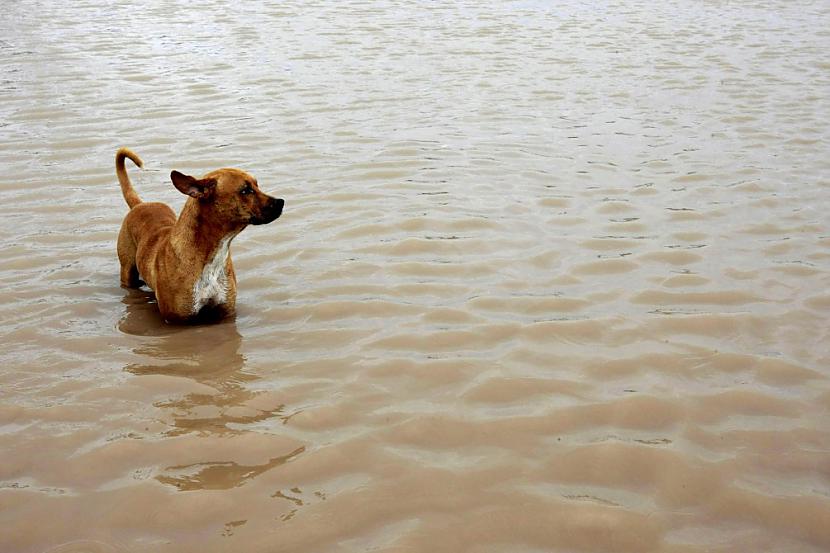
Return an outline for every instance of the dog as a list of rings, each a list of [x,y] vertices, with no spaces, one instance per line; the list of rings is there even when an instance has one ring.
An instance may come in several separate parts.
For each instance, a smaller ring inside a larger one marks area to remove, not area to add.
[[[168,205],[156,202],[142,202],[132,185],[125,167],[125,159],[129,159],[139,167],[143,167],[143,161],[128,148],[120,148],[115,155],[116,172],[123,196],[130,209],[123,221],[117,241],[117,252],[120,265],[120,280],[122,287],[137,288],[146,283],[155,293],[159,310],[165,322],[177,324],[223,319],[234,315],[236,304],[236,278],[230,254],[231,241],[249,225],[261,225],[271,223],[281,215],[285,201],[262,193],[254,177],[239,169],[225,168],[212,171],[198,179],[173,170],[170,175],[173,185],[188,198],[178,218]]]

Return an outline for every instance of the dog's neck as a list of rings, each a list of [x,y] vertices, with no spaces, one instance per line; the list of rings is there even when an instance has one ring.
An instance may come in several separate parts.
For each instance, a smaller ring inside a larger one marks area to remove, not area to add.
[[[222,245],[227,252],[231,241],[247,225],[230,224],[216,217],[212,217],[207,207],[200,204],[199,201],[191,198],[185,204],[175,224],[171,244],[177,255],[181,259],[191,259],[199,265],[203,266],[211,261]]]

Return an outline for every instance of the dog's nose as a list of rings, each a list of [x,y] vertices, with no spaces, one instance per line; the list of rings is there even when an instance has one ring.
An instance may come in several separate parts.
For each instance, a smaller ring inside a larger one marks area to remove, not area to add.
[[[270,198],[266,206],[265,212],[266,214],[266,219],[270,222],[274,220],[280,216],[282,212],[285,203],[283,199],[275,198]]]
[[[283,209],[285,203],[283,199],[271,198],[268,204],[268,211],[273,214],[274,214],[275,218],[280,215]]]
[[[248,222],[255,225],[260,225],[269,223],[275,220],[281,215],[285,200],[271,197],[268,197],[268,199],[265,203],[261,205],[258,215],[252,215]]]

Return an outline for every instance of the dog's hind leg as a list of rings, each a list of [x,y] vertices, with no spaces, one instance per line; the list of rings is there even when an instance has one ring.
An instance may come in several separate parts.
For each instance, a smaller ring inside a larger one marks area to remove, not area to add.
[[[139,277],[139,272],[136,263],[136,244],[126,227],[127,226],[123,226],[118,236],[117,249],[118,257],[120,265],[120,282],[122,287],[131,288],[139,288],[143,283]]]

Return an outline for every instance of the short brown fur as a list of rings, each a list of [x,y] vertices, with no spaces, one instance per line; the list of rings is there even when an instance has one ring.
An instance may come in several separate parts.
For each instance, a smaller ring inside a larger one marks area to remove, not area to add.
[[[236,280],[229,249],[231,240],[249,224],[268,224],[280,216],[285,201],[261,193],[254,177],[239,169],[226,168],[212,171],[199,179],[173,171],[170,177],[177,189],[189,196],[178,218],[170,207],[162,203],[142,202],[133,188],[125,169],[125,159],[129,157],[139,168],[143,165],[141,159],[127,148],[120,148],[116,155],[116,171],[123,195],[130,209],[123,222],[118,238],[117,249],[121,270],[121,286],[132,288],[142,286],[142,280],[154,290],[162,317],[170,323],[199,322],[207,317],[215,319],[235,314],[236,296]],[[227,255],[224,262],[215,256]]]

